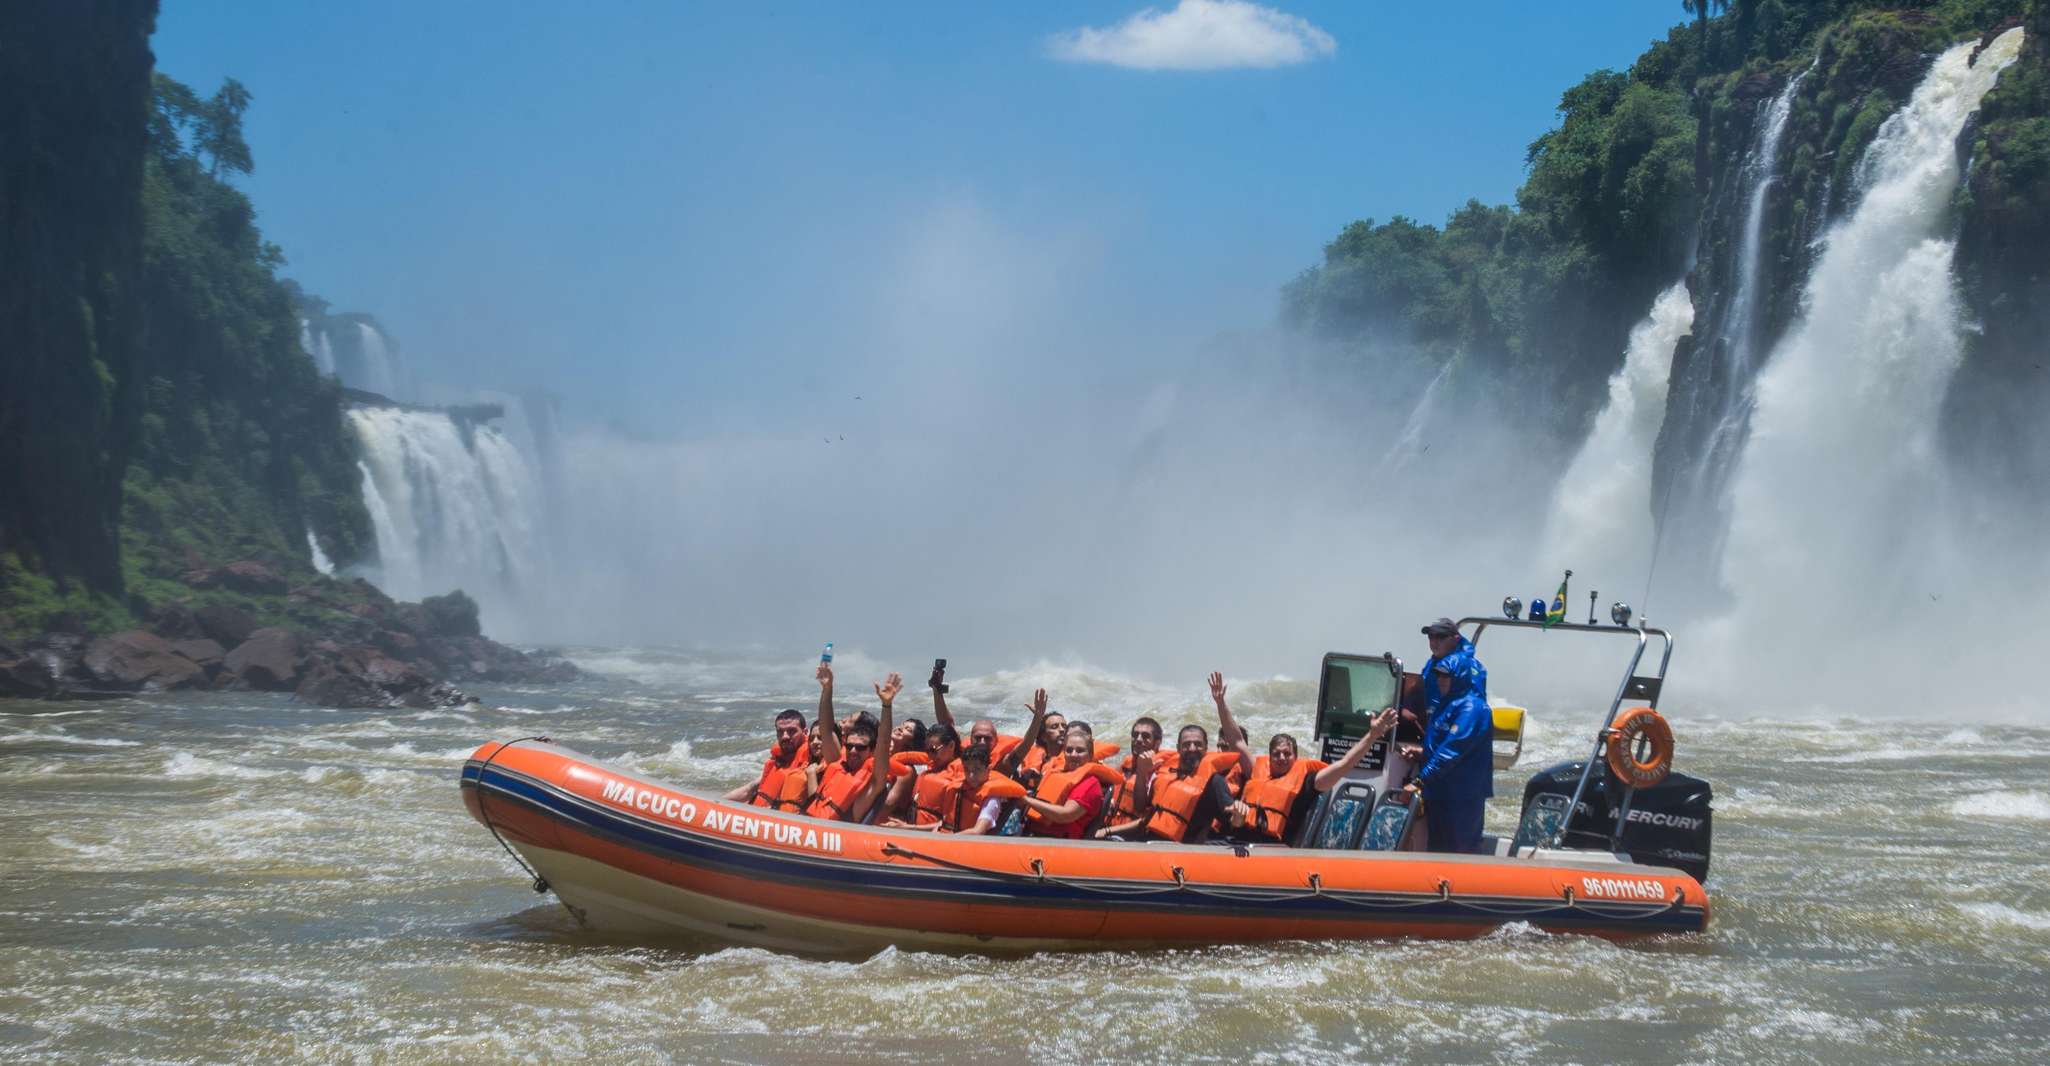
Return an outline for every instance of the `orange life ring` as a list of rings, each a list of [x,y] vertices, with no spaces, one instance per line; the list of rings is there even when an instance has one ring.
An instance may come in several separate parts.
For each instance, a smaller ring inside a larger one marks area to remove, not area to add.
[[[1607,739],[1606,760],[1611,773],[1632,788],[1651,788],[1661,783],[1670,772],[1674,753],[1674,740],[1668,722],[1651,707],[1641,706],[1626,709],[1613,725]],[[1648,758],[1639,759],[1636,753],[1640,740],[1648,744]]]

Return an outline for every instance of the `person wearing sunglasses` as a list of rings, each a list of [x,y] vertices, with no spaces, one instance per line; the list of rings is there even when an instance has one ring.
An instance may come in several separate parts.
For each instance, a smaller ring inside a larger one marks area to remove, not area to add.
[[[805,811],[814,817],[857,822],[864,820],[885,790],[888,774],[875,769],[889,765],[893,700],[902,688],[902,677],[894,672],[874,687],[881,705],[880,719],[872,722],[865,713],[846,726],[825,761],[820,769],[817,793]],[[830,667],[822,663],[819,669],[825,689],[820,715],[822,737],[833,736]]]

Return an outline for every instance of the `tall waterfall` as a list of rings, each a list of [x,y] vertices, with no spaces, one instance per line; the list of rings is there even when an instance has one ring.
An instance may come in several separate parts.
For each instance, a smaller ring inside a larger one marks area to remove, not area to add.
[[[1699,438],[1686,444],[1691,460],[1675,472],[1671,509],[1662,508],[1660,534],[1683,569],[1690,564],[1713,563],[1720,555],[1727,520],[1728,479],[1748,433],[1752,401],[1750,391],[1758,361],[1756,352],[1764,327],[1761,314],[1770,282],[1764,263],[1766,221],[1778,183],[1780,156],[1796,96],[1809,70],[1791,79],[1761,115],[1755,139],[1739,172],[1747,194],[1733,269],[1735,284],[1728,292],[1712,297],[1699,376],[1722,379],[1722,388],[1698,390],[1691,421]],[[1714,405],[1702,410],[1704,400]]]
[[[499,430],[488,425],[466,425],[443,412],[364,407],[349,411],[350,422],[362,445],[363,492],[375,532],[380,562],[370,577],[388,594],[410,600],[460,587],[477,599],[493,631],[514,635],[532,628],[520,624],[525,594],[544,575],[547,560],[537,528],[541,504],[539,486],[525,458]]]
[[[1804,312],[1757,379],[1750,439],[1734,478],[1724,580],[1739,597],[1734,622],[1751,634],[1828,611],[1864,628],[1884,628],[1889,621],[1986,609],[1977,594],[1996,595],[2011,582],[1996,572],[2010,566],[1962,542],[1937,446],[1938,410],[1961,358],[1964,324],[1952,271],[1955,246],[1944,229],[1960,176],[1957,142],[1968,119],[2021,48],[2022,29],[2004,32],[1972,62],[1975,43],[1960,44],[1943,53],[1904,107],[1884,123],[1856,171],[1859,199],[1850,216],[1830,230],[1804,293]],[[1929,637],[1938,630],[1951,639],[1983,639],[1982,634],[1925,625],[1903,627],[1901,652],[1933,665],[1946,661]]]
[[[1654,509],[1651,495],[1653,450],[1664,420],[1672,360],[1677,341],[1689,331],[1694,319],[1693,303],[1685,283],[1679,281],[1657,296],[1648,317],[1632,329],[1622,367],[1610,379],[1608,401],[1596,418],[1592,431],[1555,489],[1541,559],[1549,566],[1594,568],[1611,582],[1640,580],[1647,572],[1654,540]],[[1619,593],[1630,586],[1618,584]]]

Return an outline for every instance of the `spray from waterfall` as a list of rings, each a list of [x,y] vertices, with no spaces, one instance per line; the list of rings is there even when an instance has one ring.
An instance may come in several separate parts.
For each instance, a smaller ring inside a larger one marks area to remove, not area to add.
[[[1595,567],[1614,579],[1643,577],[1649,569],[1655,529],[1651,494],[1653,449],[1664,421],[1672,359],[1678,339],[1687,334],[1694,320],[1693,301],[1684,282],[1676,283],[1657,296],[1647,317],[1631,330],[1623,366],[1610,378],[1607,403],[1596,418],[1593,429],[1557,486],[1550,510],[1541,559],[1549,565]]]
[[[1974,43],[1960,44],[1943,53],[1905,106],[1882,126],[1856,171],[1860,200],[1847,219],[1830,229],[1804,294],[1804,313],[1757,378],[1751,434],[1732,483],[1732,522],[1722,576],[1739,600],[1716,639],[1749,673],[1800,679],[1816,694],[1871,691],[1895,700],[1914,697],[1918,678],[1949,686],[1947,705],[1960,696],[1947,672],[1960,659],[1994,650],[1984,618],[2017,587],[2017,562],[1975,548],[1977,533],[1960,522],[1936,440],[1939,405],[1962,356],[1964,324],[1953,274],[1954,243],[1945,233],[1951,199],[1959,183],[1957,141],[1967,121],[2022,46],[2022,30],[2004,32],[1973,61]],[[1858,629],[1863,656],[1815,655],[1827,618]],[[1813,640],[1790,637],[1789,626],[1806,627]]]

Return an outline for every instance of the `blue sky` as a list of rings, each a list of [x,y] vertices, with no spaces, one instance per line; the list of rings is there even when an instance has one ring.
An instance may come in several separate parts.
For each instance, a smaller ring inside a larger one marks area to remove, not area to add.
[[[246,126],[258,169],[243,182],[294,277],[338,306],[379,315],[427,377],[481,387],[554,389],[570,415],[660,437],[779,420],[787,387],[881,360],[922,317],[972,303],[984,333],[1030,323],[1056,345],[1080,337],[1143,364],[1167,362],[1208,335],[1270,322],[1277,290],[1348,220],[1405,213],[1434,223],[1469,197],[1506,202],[1522,177],[1524,146],[1552,123],[1558,94],[1593,68],[1624,65],[1682,16],[1677,3],[1594,0],[1572,5],[1280,4],[1302,54],[1229,70],[1131,69],[1060,36],[1088,26],[1111,32],[1145,5],[506,3],[225,4],[166,1],[154,42],[159,68],[205,92],[232,74],[256,95]]]

